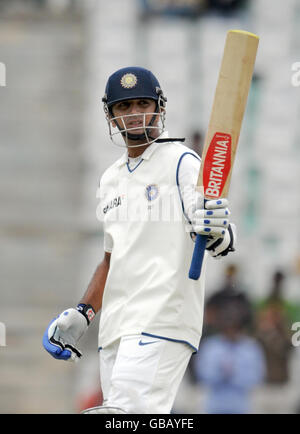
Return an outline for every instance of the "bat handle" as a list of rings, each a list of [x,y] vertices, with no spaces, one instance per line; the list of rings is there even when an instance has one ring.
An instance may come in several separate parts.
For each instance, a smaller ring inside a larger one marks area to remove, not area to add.
[[[200,276],[201,272],[202,264],[207,240],[207,236],[197,234],[193,255],[189,272],[189,278],[194,280],[198,280]]]

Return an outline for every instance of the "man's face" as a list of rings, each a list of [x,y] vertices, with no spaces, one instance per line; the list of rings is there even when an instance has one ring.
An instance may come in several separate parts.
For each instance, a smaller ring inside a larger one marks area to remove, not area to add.
[[[117,103],[112,107],[113,117],[123,117],[112,122],[117,123],[121,130],[125,129],[129,129],[131,134],[144,134],[144,124],[147,128],[152,118],[156,108],[156,101],[149,99],[135,99],[131,100],[128,100]],[[153,125],[156,125],[159,117],[158,115],[156,120],[155,120]]]

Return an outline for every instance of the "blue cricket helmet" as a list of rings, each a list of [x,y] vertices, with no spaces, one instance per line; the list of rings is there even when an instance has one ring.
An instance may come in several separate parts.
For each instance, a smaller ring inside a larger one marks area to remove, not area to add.
[[[145,98],[155,100],[160,107],[164,107],[167,100],[162,91],[159,82],[152,72],[144,68],[135,66],[130,67],[126,67],[118,70],[109,77],[105,90],[105,94],[102,100],[110,110],[113,105],[121,101],[132,99]]]

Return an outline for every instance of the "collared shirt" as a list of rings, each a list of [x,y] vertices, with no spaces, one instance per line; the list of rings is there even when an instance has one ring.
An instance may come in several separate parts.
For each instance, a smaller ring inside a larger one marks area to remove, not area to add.
[[[105,347],[121,336],[140,333],[186,343],[196,351],[199,345],[202,329],[204,290],[204,282],[206,255],[203,263],[201,278],[197,281],[188,278],[188,274],[193,252],[194,245],[186,226],[188,221],[179,187],[179,171],[181,163],[188,155],[199,164],[199,157],[190,149],[179,142],[168,141],[163,143],[154,142],[143,152],[141,161],[133,168],[128,167],[128,156],[127,152],[104,172],[100,182],[98,216],[102,220],[105,237],[105,250],[111,252],[110,267],[104,291],[99,333],[99,346]]]
[[[199,156],[196,155],[194,151],[188,150],[178,164],[178,184],[179,192],[182,202],[184,213],[188,222],[192,222],[192,216],[196,206],[195,186],[197,182],[201,161]],[[119,160],[116,162],[117,166],[127,165],[129,171],[133,171],[143,160],[148,160],[161,143],[153,142],[141,155],[136,158],[132,158],[128,156],[128,151],[126,150]],[[112,241],[108,234],[104,234],[104,251],[111,253],[112,249]],[[167,139],[169,136],[167,130],[160,135],[159,139]]]
[[[152,157],[151,156],[155,151],[161,144],[160,142],[155,141],[149,145],[145,150],[141,156],[142,160],[148,160]],[[122,165],[127,164],[128,160],[128,151],[126,148],[126,150],[121,157],[117,160],[115,164],[119,167]],[[170,136],[169,135],[167,131],[164,131],[158,138],[159,139],[166,139]]]

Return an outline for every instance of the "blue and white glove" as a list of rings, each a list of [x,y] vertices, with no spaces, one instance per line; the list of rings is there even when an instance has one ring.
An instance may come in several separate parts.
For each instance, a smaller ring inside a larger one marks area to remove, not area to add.
[[[234,246],[236,242],[236,228],[234,224],[229,222],[230,212],[228,208],[228,199],[218,199],[216,200],[208,200],[205,204],[205,209],[201,208],[196,209],[193,215],[192,226],[195,233],[208,236],[208,240],[206,246],[206,251],[207,249],[212,257],[219,258],[235,250]]]
[[[81,352],[78,350],[77,345],[78,340],[83,336],[95,315],[95,313],[91,305],[79,304],[76,309],[72,308],[68,309],[63,312],[56,318],[51,321],[46,330],[43,337],[43,345],[47,352],[57,359],[71,361],[78,361],[82,356]]]

